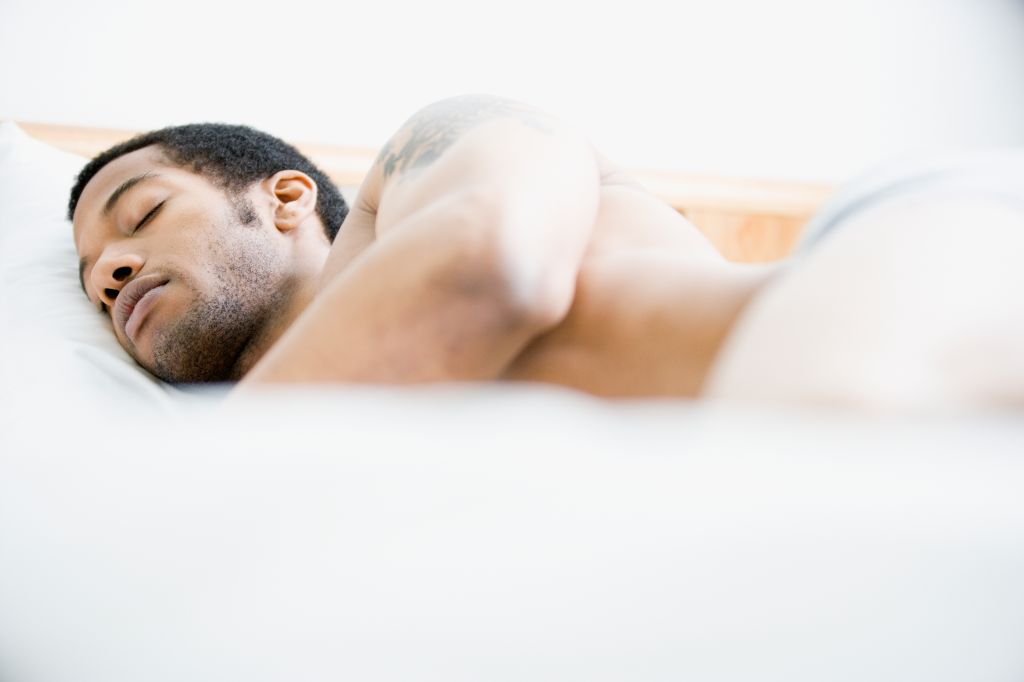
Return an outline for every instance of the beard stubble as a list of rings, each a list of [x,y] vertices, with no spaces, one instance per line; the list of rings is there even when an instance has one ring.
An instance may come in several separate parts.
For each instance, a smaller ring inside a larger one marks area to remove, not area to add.
[[[261,237],[260,221],[251,204],[237,197],[234,201],[235,225],[219,225],[211,244],[208,262],[215,285],[212,293],[200,293],[183,317],[161,329],[154,338],[154,375],[171,383],[203,383],[232,381],[240,378],[239,361],[251,344],[273,321],[276,313],[284,309],[291,288],[282,285],[284,279],[282,264],[274,260]]]

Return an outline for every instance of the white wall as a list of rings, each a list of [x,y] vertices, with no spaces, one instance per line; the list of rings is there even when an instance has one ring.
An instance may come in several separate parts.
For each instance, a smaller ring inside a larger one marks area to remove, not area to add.
[[[1024,143],[1024,0],[720,0],[628,0],[610,8],[601,3],[525,0],[492,5],[480,0],[390,0],[220,3],[209,0],[179,0],[157,4],[130,0],[75,2],[0,0],[0,118],[144,129],[195,120],[245,122],[294,140],[324,141],[377,147],[415,108],[440,97],[470,90],[514,96],[547,108],[579,124],[608,155],[628,165],[757,176],[839,180],[884,157],[916,149]]]

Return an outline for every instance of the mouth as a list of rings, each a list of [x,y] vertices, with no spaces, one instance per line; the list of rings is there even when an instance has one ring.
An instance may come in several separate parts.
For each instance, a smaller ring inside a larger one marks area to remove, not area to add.
[[[159,275],[148,275],[131,281],[120,293],[116,300],[114,311],[115,324],[134,345],[138,331],[146,317],[162,294],[165,286],[170,281]]]

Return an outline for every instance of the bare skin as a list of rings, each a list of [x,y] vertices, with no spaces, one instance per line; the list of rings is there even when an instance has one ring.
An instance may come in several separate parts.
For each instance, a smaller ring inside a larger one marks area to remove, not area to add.
[[[763,364],[785,356],[801,336],[791,322],[746,324],[742,335],[746,355],[736,350],[738,321],[763,318],[764,299],[783,311],[797,307],[806,291],[840,287],[826,258],[870,268],[871,252],[833,255],[827,248],[801,264],[750,265],[726,262],[692,224],[634,182],[573,130],[540,111],[507,100],[472,96],[437,102],[411,118],[382,149],[333,245],[327,242],[315,209],[316,185],[298,171],[283,171],[251,188],[245,196],[257,219],[242,225],[236,203],[203,178],[164,163],[158,149],[148,148],[120,157],[98,173],[85,189],[74,217],[76,243],[84,262],[83,285],[92,300],[118,310],[119,291],[147,275],[169,282],[140,324],[115,313],[115,335],[143,367],[185,380],[241,379],[241,389],[275,383],[342,382],[402,383],[496,380],[549,382],[605,396],[677,396],[757,394],[722,366],[723,347],[733,367],[759,354]],[[148,173],[160,175],[123,196],[109,216],[102,207],[127,179]],[[212,340],[196,338],[227,308],[238,320]],[[131,227],[163,198],[168,203],[142,232]],[[194,357],[217,359],[222,374],[202,376]],[[858,350],[835,343],[834,366]],[[817,321],[843,315],[840,308],[814,312]],[[920,320],[902,331],[931,338]],[[776,295],[798,281],[801,287],[780,304]],[[254,269],[262,286],[244,279]],[[799,376],[800,361],[788,365]]]
[[[572,303],[555,315],[558,319],[527,327],[527,336],[516,339],[516,347],[484,376],[462,376],[457,378],[494,378],[555,383],[606,396],[668,395],[685,396],[697,395],[724,337],[747,301],[779,267],[743,265],[726,262],[691,223],[647,191],[589,145],[573,150],[595,166],[596,211],[582,231],[583,250],[571,265]],[[376,166],[362,186],[351,216],[344,226],[324,269],[320,285],[327,288],[355,259],[398,220],[393,215],[416,210],[397,208],[381,222],[390,198],[393,205],[418,192],[416,183],[442,189],[460,186],[459,168],[453,164],[428,178],[421,165],[415,172],[425,173],[407,180],[400,176],[403,163],[438,152],[436,138],[449,133],[454,138],[467,132],[443,119],[432,133],[421,138],[402,130],[384,150]],[[290,339],[284,339],[280,352],[246,380],[250,382],[285,379],[272,368],[274,363],[285,365],[301,351],[288,349]],[[544,122],[534,121],[535,111],[513,112],[518,128],[546,145]],[[315,381],[323,378],[319,366],[302,378]],[[328,336],[311,328],[303,334],[305,338]],[[568,190],[556,186],[550,191],[560,195]],[[397,169],[397,175],[388,175],[389,164]],[[499,120],[510,113],[498,112]]]
[[[504,378],[553,382],[608,396],[662,395],[697,396],[726,336],[750,299],[779,272],[780,265],[735,264],[725,261],[688,220],[637,185],[615,183],[613,175],[606,175],[601,188],[601,201],[593,238],[581,266],[573,307],[560,325],[533,341],[505,372]]]
[[[159,150],[149,147],[115,159],[87,185],[75,214],[75,236],[80,256],[83,289],[96,306],[112,318],[114,335],[138,363],[160,377],[172,381],[197,381],[240,378],[306,307],[315,294],[316,280],[330,247],[311,214],[316,192],[309,178],[299,172],[283,171],[252,188],[247,199],[259,202],[256,225],[241,222],[237,204],[203,178],[166,162]],[[134,288],[163,284],[141,324],[131,324],[123,306]]]

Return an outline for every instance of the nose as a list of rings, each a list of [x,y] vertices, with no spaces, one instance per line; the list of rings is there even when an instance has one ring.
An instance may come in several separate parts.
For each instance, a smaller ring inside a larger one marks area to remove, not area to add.
[[[100,298],[108,307],[112,305],[123,287],[135,277],[143,269],[144,261],[138,254],[121,252],[111,252],[108,248],[93,267],[90,278],[92,285]]]

